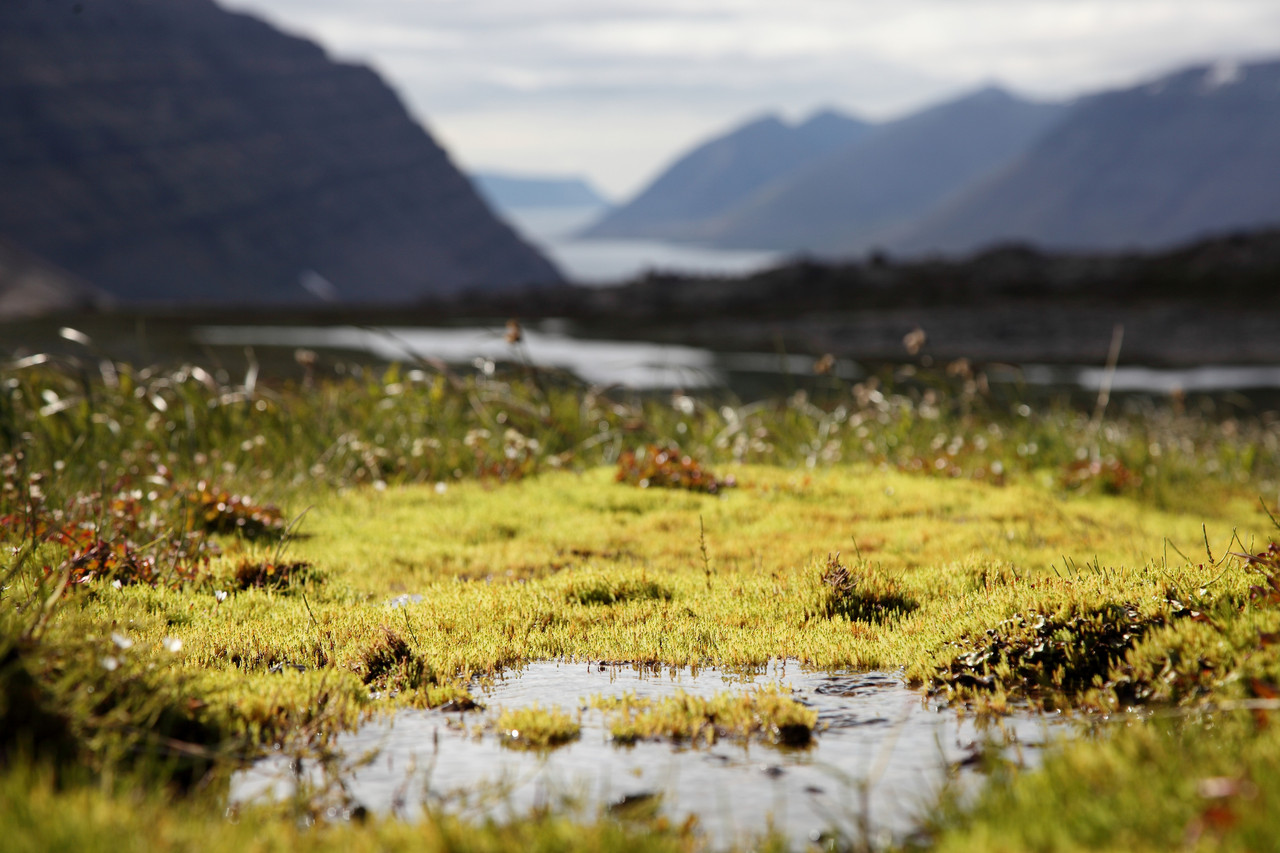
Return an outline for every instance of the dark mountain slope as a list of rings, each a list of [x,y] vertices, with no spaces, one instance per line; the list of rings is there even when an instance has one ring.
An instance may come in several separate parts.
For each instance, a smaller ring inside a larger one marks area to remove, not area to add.
[[[1079,103],[1061,123],[1007,170],[906,231],[894,246],[904,251],[969,251],[992,242],[1017,239],[1057,248],[1106,249],[1168,246],[1206,234],[1280,223],[1280,61],[1239,66],[1203,66],[1185,70],[1144,86],[1094,96]]]
[[[1027,102],[996,88],[989,88],[875,128],[860,140],[760,190],[728,214],[702,228],[701,238],[718,246],[844,254],[862,251],[883,241],[889,233],[1018,155],[1063,114],[1063,106]]]
[[[773,116],[761,118],[701,145],[677,160],[633,200],[614,210],[583,233],[588,237],[619,237],[681,240],[698,239],[696,233],[707,219],[717,217],[775,179],[822,156],[853,143],[869,131],[871,124],[827,110],[794,127]]]
[[[0,321],[4,321],[60,312],[89,311],[108,307],[111,302],[107,295],[8,240],[0,238]]]
[[[554,268],[493,215],[428,134],[410,118],[395,94],[368,68],[334,63],[313,43],[281,33],[253,17],[226,12],[207,0],[3,0],[0,11],[0,233],[125,300],[290,302],[310,298],[300,278],[343,300],[395,302],[463,288],[489,288],[559,279]]]

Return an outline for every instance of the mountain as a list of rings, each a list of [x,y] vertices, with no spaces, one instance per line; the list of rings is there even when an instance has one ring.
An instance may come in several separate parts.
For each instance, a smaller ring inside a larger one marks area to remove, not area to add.
[[[225,11],[209,0],[2,0],[0,15],[0,234],[125,301],[294,302],[324,297],[363,302],[396,302],[468,288],[490,288],[559,280],[555,267],[498,220],[427,132],[411,119],[395,93],[369,68],[332,61],[316,44],[280,32],[254,17]]]
[[[1280,224],[1280,61],[1242,65],[1204,65],[1180,71],[1146,85],[1100,94],[1082,100],[1054,129],[1006,169],[901,234],[893,246],[903,251],[968,251],[999,241],[1025,241],[1060,249],[1159,248],[1208,234]]]
[[[107,295],[69,273],[32,254],[11,241],[0,238],[0,322],[59,312],[94,310],[108,307],[112,301]]]
[[[613,210],[582,233],[583,237],[602,238],[622,237],[673,240],[698,239],[695,233],[708,220],[724,214],[762,187],[802,165],[853,143],[869,131],[869,123],[831,111],[822,111],[798,125],[790,125],[775,116],[761,117],[704,144],[678,159],[633,200]]]
[[[478,171],[471,174],[472,181],[481,195],[492,207],[502,210],[511,210],[545,208],[559,208],[606,207],[609,203],[587,180],[577,177],[544,177],[484,171]]]
[[[873,128],[860,139],[767,185],[697,231],[703,240],[722,247],[800,251],[839,255],[860,252],[880,244],[893,229],[909,222],[1019,154],[1063,114],[1064,106],[1024,101],[999,88],[989,88]]]

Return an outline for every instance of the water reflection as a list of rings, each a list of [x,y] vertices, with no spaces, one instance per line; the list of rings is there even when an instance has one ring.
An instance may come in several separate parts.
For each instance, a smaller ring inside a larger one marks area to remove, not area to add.
[[[1113,391],[1168,395],[1176,392],[1203,393],[1280,389],[1280,365],[1210,365],[1186,368],[1156,368],[1141,366],[1117,366],[1109,377],[1106,368],[1092,366],[1027,364],[1019,366],[994,366],[987,369],[990,381],[1065,387],[1074,386],[1089,391],[1097,391],[1107,382]]]
[[[959,772],[965,785],[977,781],[970,771],[960,770],[989,733],[886,673],[816,673],[776,661],[758,672],[740,675],[715,669],[646,671],[627,666],[541,663],[509,675],[482,696],[491,719],[503,708],[556,705],[583,716],[580,740],[541,756],[502,748],[493,732],[477,737],[468,730],[479,718],[435,711],[406,710],[340,738],[337,746],[352,756],[376,751],[376,758],[346,779],[346,788],[364,807],[414,818],[421,802],[476,817],[517,814],[536,805],[572,801],[568,811],[589,819],[610,804],[655,800],[664,815],[679,823],[692,816],[718,847],[776,827],[799,846],[823,833],[901,839],[918,825],[918,817],[950,775]],[[680,690],[701,695],[747,690],[764,683],[791,685],[799,699],[818,711],[819,727],[813,747],[796,749],[721,741],[710,747],[668,742],[641,742],[632,747],[613,746],[601,713],[584,709],[585,696],[630,693],[657,699]],[[233,799],[289,795],[288,760],[273,757],[233,780]],[[1003,720],[1001,736],[1026,758],[1048,737],[1049,725],[1042,716],[1024,715]]]
[[[716,367],[714,355],[708,350],[676,345],[577,339],[561,333],[525,329],[522,343],[516,347],[506,342],[501,332],[483,328],[393,328],[376,330],[345,326],[311,327],[246,326],[242,327],[202,327],[195,331],[198,342],[214,345],[303,347],[362,351],[391,361],[412,358],[438,359],[453,364],[473,363],[476,359],[494,361],[524,361],[537,366],[568,370],[587,382],[604,385],[619,384],[636,388],[702,388],[723,384],[724,376]]]
[[[1155,393],[1190,392],[1210,392],[1226,390],[1280,389],[1280,366],[1245,366],[1215,365],[1176,370],[1165,370],[1143,367],[1117,367],[1111,381],[1111,388],[1116,391],[1135,391]],[[1095,390],[1102,386],[1107,371],[1099,368],[1081,368],[1076,382],[1086,389]]]
[[[563,324],[553,320],[525,329],[523,342],[515,347],[505,341],[502,329],[408,327],[377,329],[346,326],[210,326],[194,329],[196,342],[208,345],[301,347],[364,352],[385,360],[436,359],[448,363],[519,362],[569,371],[588,382],[601,385],[616,384],[639,389],[666,388],[694,389],[729,386],[731,374],[812,376],[814,365],[812,356],[780,353],[728,353],[681,345],[579,338],[568,335]],[[1160,394],[1280,389],[1280,365],[1215,365],[1199,367],[1162,369],[1138,366],[1119,366],[1109,380],[1113,391]],[[991,382],[1098,390],[1106,378],[1106,370],[1095,366],[1030,364],[1018,366],[994,365],[986,369]],[[851,359],[836,359],[831,373],[844,380],[860,379],[864,371]]]
[[[654,271],[701,275],[745,275],[773,265],[783,258],[779,252],[719,249],[651,240],[625,239],[578,239],[573,235],[604,213],[603,207],[519,209],[503,211],[503,216],[519,231],[552,259],[569,280],[586,286],[611,286],[634,280]]]

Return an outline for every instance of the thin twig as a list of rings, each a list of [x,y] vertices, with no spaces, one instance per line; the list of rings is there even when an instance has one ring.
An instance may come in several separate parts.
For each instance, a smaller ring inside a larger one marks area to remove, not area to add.
[[[1095,408],[1092,419],[1092,424],[1096,426],[1100,422],[1109,402],[1113,383],[1124,334],[1124,324],[1116,324],[1113,329],[1113,334]]]
[[[706,544],[705,531],[705,527],[702,514],[699,515],[700,535],[700,547],[706,578],[707,588],[711,589],[711,583],[712,571],[710,565],[709,556]]]

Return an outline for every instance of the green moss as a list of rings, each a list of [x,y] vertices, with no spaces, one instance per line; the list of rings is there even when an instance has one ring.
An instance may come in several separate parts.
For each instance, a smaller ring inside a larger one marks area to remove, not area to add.
[[[976,803],[949,799],[934,814],[934,849],[943,853],[958,851],[1084,851],[1105,850],[1158,851],[1179,849],[1249,851],[1274,849],[1277,825],[1275,807],[1280,798],[1280,728],[1246,711],[1183,718],[1159,717],[1150,723],[1122,717],[1100,731],[1099,736],[1061,745],[1033,772],[1006,765],[996,767]]]
[[[584,605],[609,605],[632,601],[654,600],[669,601],[672,597],[672,592],[667,588],[651,580],[644,578],[621,578],[611,577],[605,574],[601,574],[594,576],[575,576],[567,594],[568,600]]]
[[[815,614],[826,618],[841,617],[848,620],[880,623],[899,618],[917,609],[919,605],[915,599],[904,593],[897,582],[880,572],[854,571],[840,562],[840,553],[828,556],[820,577],[820,589]]]
[[[171,807],[157,793],[173,780],[192,788],[265,745],[296,740],[316,746],[371,714],[404,706],[470,707],[472,680],[533,661],[572,658],[672,665],[757,666],[779,657],[817,668],[903,668],[909,679],[981,710],[1000,711],[1014,701],[1116,714],[1136,705],[1158,713],[1058,752],[1041,771],[1003,775],[976,808],[939,811],[942,844],[963,849],[1160,848],[1182,840],[1250,847],[1264,823],[1275,734],[1252,717],[1214,716],[1171,732],[1158,721],[1219,705],[1280,698],[1280,572],[1266,544],[1276,531],[1255,498],[1280,486],[1280,441],[1269,421],[1217,421],[1146,409],[1096,423],[1062,408],[1037,411],[870,384],[835,389],[821,407],[801,395],[761,406],[614,399],[568,384],[403,373],[257,392],[218,384],[200,370],[139,371],[117,364],[113,381],[86,380],[87,369],[10,371],[0,402],[0,714],[1,785],[31,788],[25,802],[0,796],[0,825],[24,827],[14,848],[98,847],[130,830],[160,846],[236,846],[251,837],[262,847],[553,848],[577,829],[552,815],[484,829],[442,819],[422,826],[323,827],[301,840],[295,815],[250,811],[252,828],[238,829],[196,794]],[[764,736],[813,730],[803,708],[779,693],[640,704],[612,711],[618,738]],[[620,454],[679,435],[687,453],[738,484],[728,491],[644,490],[614,481]],[[1162,806],[1115,791],[1156,774],[1195,779],[1202,758],[1225,778],[1244,767],[1257,794],[1219,820],[1199,789],[1176,782],[1154,787]],[[583,846],[671,849],[691,842],[653,827],[629,835],[607,823],[585,828]],[[142,774],[127,791],[76,782],[60,792],[23,755],[108,775]],[[537,709],[498,725],[552,741],[577,724],[561,711]],[[201,480],[260,497],[231,501],[231,512],[194,524],[219,503],[192,499]],[[1037,802],[1063,816],[1058,829],[1034,825]],[[1147,830],[1148,815],[1165,815],[1176,831]],[[62,809],[82,810],[73,821],[51,820]]]
[[[722,693],[708,698],[679,691],[673,696],[658,700],[643,699],[631,694],[620,696],[594,696],[589,701],[590,705],[605,712],[610,733],[619,743],[631,743],[643,739],[671,739],[710,744],[721,738],[749,739],[755,737],[776,744],[791,746],[808,745],[818,720],[815,712],[791,698],[790,691],[773,685],[769,685],[744,693]]]
[[[142,648],[160,649],[166,636],[183,642],[179,655],[160,655],[162,678],[179,678],[238,730],[272,740],[301,717],[344,725],[386,702],[427,705],[435,696],[465,692],[468,678],[533,661],[572,657],[670,664],[759,665],[779,656],[822,668],[904,668],[921,683],[955,684],[957,661],[992,644],[988,631],[1009,633],[1009,619],[1035,613],[1065,625],[1082,614],[1099,622],[1097,632],[1077,632],[1084,647],[1105,634],[1109,615],[1134,605],[1146,627],[1082,676],[1058,680],[1073,695],[1093,688],[1092,676],[1149,680],[1183,632],[1203,623],[1173,615],[1171,599],[1190,609],[1201,586],[1214,602],[1245,602],[1258,576],[1236,563],[1202,567],[1164,562],[1165,539],[1187,553],[1203,540],[1199,517],[1163,512],[1122,497],[1061,498],[1039,487],[929,479],[857,466],[799,475],[779,468],[739,467],[741,487],[721,496],[641,492],[613,483],[610,470],[546,474],[495,490],[462,482],[444,492],[416,486],[315,495],[301,538],[288,544],[289,559],[313,564],[327,582],[298,591],[237,587],[233,573],[254,546],[230,537],[204,583],[177,589],[92,582],[75,587],[50,614],[44,641],[55,646],[77,637],[93,660],[111,653],[110,633],[123,630]],[[1222,509],[1227,517],[1209,523],[1208,536],[1221,553],[1233,533],[1260,541],[1270,523],[1262,512],[1242,502]],[[487,540],[470,533],[518,516],[526,533]],[[1003,688],[1038,682],[1033,655],[1012,667]],[[1266,607],[1252,606],[1229,619],[1270,632]],[[1210,669],[1225,679],[1239,656],[1210,650]],[[716,570],[709,587],[704,570],[699,516]],[[861,555],[829,563],[825,556],[839,547]],[[983,674],[1001,663],[989,653]]]
[[[588,851],[656,853],[693,853],[707,847],[688,831],[669,827],[660,819],[621,822],[606,818],[583,822],[543,811],[499,822],[462,820],[428,811],[415,823],[369,816],[351,820],[327,818],[325,810],[306,803],[242,809],[230,813],[212,792],[175,800],[160,789],[134,779],[88,780],[73,786],[57,784],[47,768],[25,764],[0,766],[0,817],[6,853],[42,853],[57,849],[85,853],[147,853],[158,850],[253,851],[356,851],[426,851],[430,853],[496,853],[500,851]]]
[[[523,708],[503,710],[495,724],[502,746],[514,749],[543,750],[559,747],[579,738],[581,728],[580,723],[558,708],[544,708],[536,704]]]
[[[362,653],[359,665],[362,681],[367,685],[374,685],[381,689],[401,691],[415,691],[435,683],[436,679],[429,667],[411,648],[408,642],[392,629],[382,626],[378,639]]]

